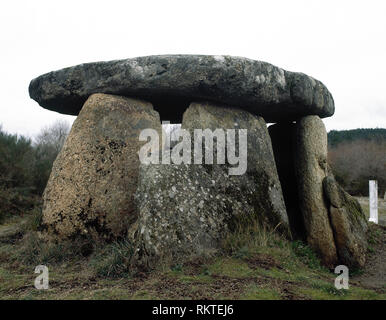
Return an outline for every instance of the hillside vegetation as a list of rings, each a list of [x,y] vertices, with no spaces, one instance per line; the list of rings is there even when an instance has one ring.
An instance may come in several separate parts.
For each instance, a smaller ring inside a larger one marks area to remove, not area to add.
[[[57,122],[53,126],[43,129],[37,137],[33,140],[26,137],[7,133],[0,128],[0,222],[6,218],[16,215],[22,215],[33,209],[35,206],[39,206],[41,197],[49,177],[53,162],[61,148],[69,131],[69,125],[64,122]]]
[[[338,290],[334,285],[337,275],[323,267],[313,251],[301,241],[290,242],[273,231],[252,224],[247,231],[230,233],[223,243],[222,250],[215,256],[210,256],[193,259],[183,264],[165,265],[151,272],[131,272],[129,260],[131,249],[130,243],[124,241],[107,244],[91,243],[81,239],[56,243],[46,243],[39,240],[36,232],[40,213],[36,212],[23,219],[15,219],[0,227],[0,299],[171,299],[236,299],[293,300],[324,299],[332,300],[371,299],[386,299],[386,283],[382,282],[383,264],[385,257],[383,246],[386,240],[386,229],[375,225],[371,226],[369,235],[368,262],[364,270],[350,270],[349,290]],[[49,270],[49,290],[37,290],[34,286],[34,268],[40,264],[46,265]]]
[[[350,142],[360,140],[380,142],[386,141],[386,129],[380,128],[359,128],[361,129],[343,130],[332,130],[328,132],[328,143],[330,148],[333,148],[342,143],[346,142]]]

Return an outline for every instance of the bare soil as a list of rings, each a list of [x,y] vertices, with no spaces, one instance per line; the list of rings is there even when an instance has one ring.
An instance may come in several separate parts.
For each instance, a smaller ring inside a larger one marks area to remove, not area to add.
[[[386,227],[382,226],[377,226],[373,224],[369,227],[380,235],[374,240],[375,244],[370,244],[372,251],[368,253],[366,265],[360,275],[354,277],[355,282],[356,282],[365,288],[374,289],[380,291],[384,291],[386,287]]]

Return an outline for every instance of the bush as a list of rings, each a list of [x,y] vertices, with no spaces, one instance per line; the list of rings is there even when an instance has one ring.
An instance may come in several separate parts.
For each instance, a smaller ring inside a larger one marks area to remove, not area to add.
[[[0,126],[0,185],[7,189],[10,188],[24,187],[25,188],[32,187],[33,173],[34,154],[31,140],[22,136],[20,136],[3,132]]]
[[[68,124],[63,122],[56,122],[50,127],[43,129],[33,142],[28,138],[21,136],[4,132],[0,125],[0,223],[4,222],[5,219],[14,215],[23,215],[38,205],[51,171],[52,165],[64,142],[69,130]]]
[[[29,210],[35,205],[36,199],[33,194],[34,187],[32,182],[33,180],[33,148],[30,140],[26,138],[16,135],[8,134],[2,131],[0,126],[0,223],[6,218],[16,214],[22,214]]]
[[[33,195],[30,194],[29,191],[22,188],[6,188],[0,185],[0,223],[4,222],[6,219],[15,215],[23,215],[30,210],[38,203],[39,199]]]
[[[42,195],[50,175],[53,163],[61,149],[69,132],[69,126],[67,122],[57,121],[52,125],[42,129],[35,139],[33,146],[34,148],[34,154],[35,164],[33,170],[33,184],[37,194]]]
[[[302,262],[311,268],[315,269],[319,269],[321,268],[321,264],[319,259],[316,255],[314,251],[306,244],[301,241],[298,240],[291,243],[292,250],[296,256],[301,258]]]

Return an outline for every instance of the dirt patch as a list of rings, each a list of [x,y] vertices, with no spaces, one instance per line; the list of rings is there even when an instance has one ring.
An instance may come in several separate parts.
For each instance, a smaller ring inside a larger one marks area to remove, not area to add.
[[[354,276],[353,279],[356,283],[359,283],[362,287],[376,290],[378,292],[386,292],[386,252],[385,248],[386,242],[386,227],[373,224],[371,224],[369,232],[376,235],[369,238],[370,245],[372,249],[370,253],[368,254],[366,263],[362,273],[358,276]]]
[[[264,254],[260,254],[258,255],[257,255],[247,259],[248,266],[252,269],[256,269],[259,267],[268,270],[274,267],[279,268],[281,268],[279,262],[277,261],[271,256]]]
[[[179,279],[173,278],[160,274],[154,276],[153,281],[149,281],[141,289],[151,292],[151,294],[161,299],[182,299],[207,300],[220,299],[223,297],[227,297],[227,299],[238,299],[248,286],[254,283],[258,284],[259,282],[256,278],[244,279],[236,279],[223,276],[210,276],[216,280],[209,283],[202,283],[198,282],[188,283],[181,282]]]
[[[192,275],[192,276],[200,274],[203,272],[204,272],[206,264],[210,263],[212,262],[211,258],[199,257],[198,257],[194,260],[189,261],[185,263],[184,263],[183,267],[185,276],[186,275]]]

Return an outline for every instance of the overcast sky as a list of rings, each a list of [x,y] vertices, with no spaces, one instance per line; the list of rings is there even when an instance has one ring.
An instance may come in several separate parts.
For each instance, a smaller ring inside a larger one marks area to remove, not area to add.
[[[287,1],[235,1],[185,0],[173,1],[162,0],[154,1],[79,1],[15,1],[0,1],[0,67],[1,113],[0,124],[9,132],[33,136],[43,127],[51,124],[57,119],[67,119],[72,123],[75,117],[62,115],[42,108],[28,96],[28,86],[31,79],[50,71],[85,62],[118,59],[157,54],[206,54],[242,56],[271,63],[288,70],[303,72],[323,82],[331,92],[335,101],[336,111],[334,117],[324,120],[328,129],[348,129],[362,127],[386,127],[386,1],[335,1]]]

